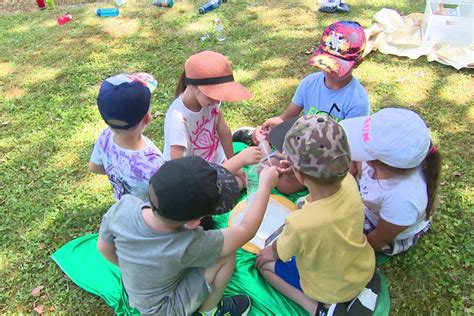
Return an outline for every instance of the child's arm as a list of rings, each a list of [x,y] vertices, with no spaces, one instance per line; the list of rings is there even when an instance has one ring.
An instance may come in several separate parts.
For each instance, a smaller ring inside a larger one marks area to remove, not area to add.
[[[185,151],[185,147],[177,145],[171,145],[170,148],[170,160],[177,159],[184,157]]]
[[[115,246],[113,242],[109,244],[110,243],[105,242],[100,236],[98,239],[98,244],[97,244],[99,252],[109,261],[114,264],[118,266],[118,259]]]
[[[252,202],[240,224],[237,226],[233,226],[222,230],[224,237],[224,244],[220,256],[224,257],[234,253],[239,248],[254,237],[262,221],[268,202],[271,189],[277,185],[278,181],[278,173],[275,167],[265,167],[260,174],[259,185],[255,198]]]
[[[89,161],[89,170],[92,172],[99,174],[104,174],[105,176],[106,172],[104,168],[103,165],[99,165],[94,163],[95,162]]]
[[[277,117],[273,117],[266,120],[262,125],[262,129],[263,131],[267,131],[272,128],[281,123],[289,119],[297,116],[301,113],[302,109],[302,107],[297,105],[293,103],[290,103],[289,105],[284,112],[284,113]]]
[[[279,240],[275,240],[271,246],[268,246],[263,249],[257,254],[256,263],[256,267],[259,268],[263,267],[267,262],[273,262],[279,259],[280,259],[278,255],[277,248],[277,241]]]
[[[229,159],[234,156],[234,153],[232,143],[232,134],[229,127],[228,126],[222,113],[223,112],[220,112],[217,124],[217,133],[227,159]]]
[[[375,250],[379,250],[380,249],[391,241],[399,234],[409,226],[400,226],[392,224],[380,218],[376,229],[369,233],[367,236],[368,241]]]
[[[231,158],[225,161],[222,165],[224,167],[233,174],[240,170],[242,167],[258,163],[262,157],[261,151],[260,147],[252,146],[244,149],[240,152]]]

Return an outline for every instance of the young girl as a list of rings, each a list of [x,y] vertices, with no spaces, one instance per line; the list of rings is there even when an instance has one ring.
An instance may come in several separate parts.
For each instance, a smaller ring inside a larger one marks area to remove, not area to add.
[[[164,149],[164,155],[167,160],[179,158],[192,155],[199,156],[207,161],[220,164],[234,155],[232,145],[232,136],[229,128],[220,109],[221,101],[231,102],[245,100],[251,98],[252,94],[240,84],[234,81],[231,65],[224,55],[211,51],[204,51],[190,57],[185,64],[185,69],[179,81],[175,94],[176,98],[168,109],[165,120],[164,129],[165,142]]]
[[[353,161],[361,161],[357,173],[359,177],[359,187],[365,207],[365,218],[364,231],[370,244],[375,249],[383,252],[388,255],[395,255],[407,250],[418,242],[421,236],[425,234],[430,227],[440,175],[441,165],[441,156],[431,141],[428,128],[422,118],[416,113],[409,110],[397,108],[386,108],[371,116],[347,119],[341,122],[346,131],[349,141]]]

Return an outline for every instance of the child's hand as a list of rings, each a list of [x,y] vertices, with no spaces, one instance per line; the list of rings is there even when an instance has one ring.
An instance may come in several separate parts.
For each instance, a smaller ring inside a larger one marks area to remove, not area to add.
[[[277,170],[280,175],[285,174],[289,174],[293,172],[291,166],[290,162],[287,160],[282,159],[282,160],[279,161],[277,166]]]
[[[262,130],[267,132],[273,128],[274,127],[278,125],[283,122],[283,121],[284,120],[279,117],[274,117],[267,119],[262,125]]]
[[[259,184],[259,186],[263,186],[266,188],[273,188],[277,186],[278,184],[279,179],[279,175],[277,170],[275,166],[271,167],[266,167],[266,165],[260,173]]]
[[[256,267],[259,269],[263,267],[266,263],[275,261],[278,259],[275,255],[272,246],[268,246],[263,249],[257,254],[256,263]]]
[[[251,146],[242,150],[240,154],[242,157],[243,165],[252,165],[257,163],[261,160],[262,156],[262,155],[260,147],[255,146]]]

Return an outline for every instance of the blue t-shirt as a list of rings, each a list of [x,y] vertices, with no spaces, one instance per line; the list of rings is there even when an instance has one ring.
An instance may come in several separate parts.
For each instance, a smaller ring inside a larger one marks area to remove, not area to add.
[[[351,81],[344,87],[338,90],[334,90],[327,88],[324,82],[324,75],[321,71],[308,75],[303,79],[298,87],[292,100],[293,103],[303,108],[305,114],[317,114],[323,112],[328,113],[334,118],[338,120],[349,118],[369,115],[370,109],[370,105],[368,95],[364,88],[357,79],[353,77]]]

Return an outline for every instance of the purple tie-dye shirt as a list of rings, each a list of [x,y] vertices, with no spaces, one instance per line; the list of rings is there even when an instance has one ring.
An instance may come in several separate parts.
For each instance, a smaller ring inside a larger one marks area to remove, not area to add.
[[[116,144],[113,139],[113,133],[108,127],[103,130],[95,144],[91,157],[91,161],[96,164],[103,166],[112,185],[115,199],[118,200],[125,194],[131,194],[143,200],[148,200],[148,184],[150,179],[157,171],[165,161],[161,152],[147,137],[143,136],[146,144],[145,148],[141,150],[131,150],[123,148]]]

